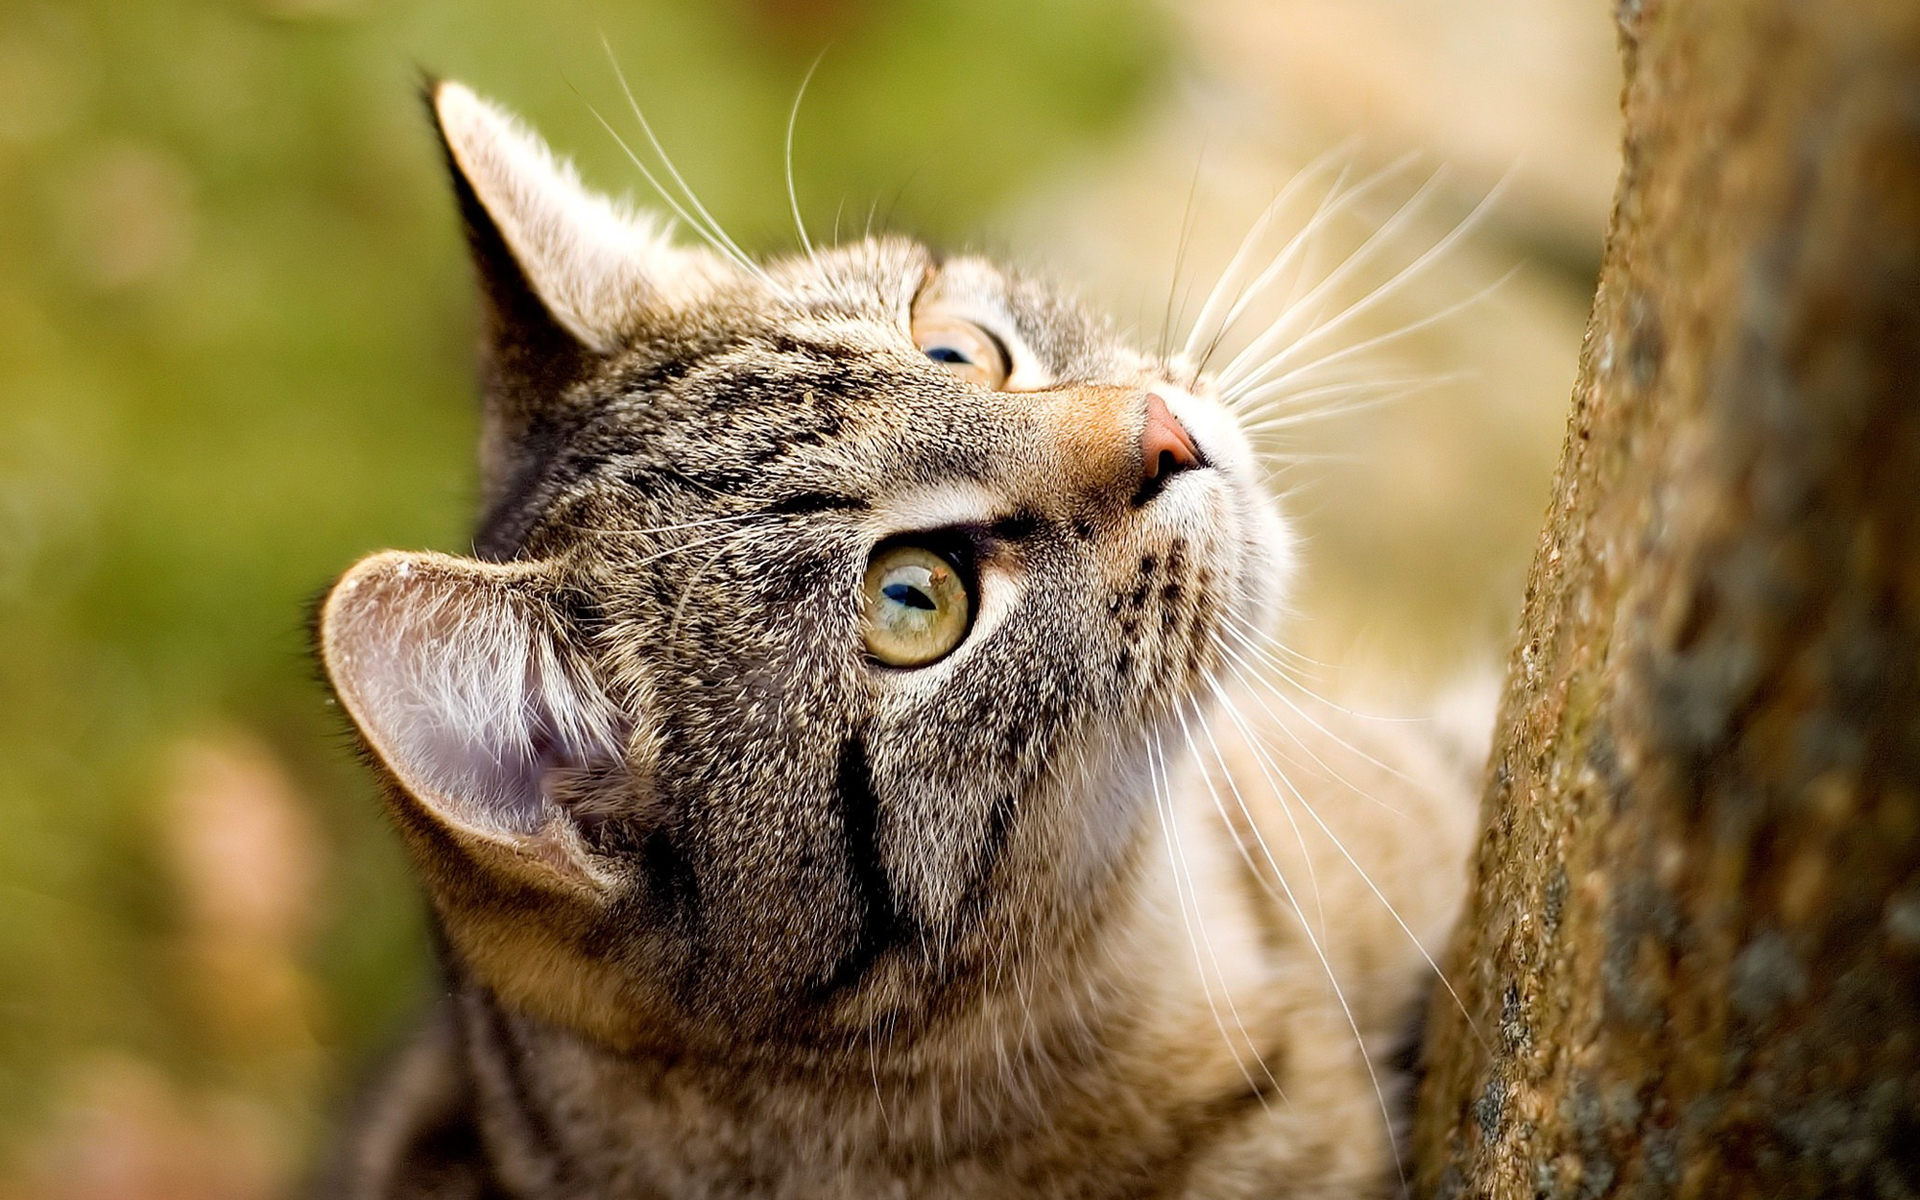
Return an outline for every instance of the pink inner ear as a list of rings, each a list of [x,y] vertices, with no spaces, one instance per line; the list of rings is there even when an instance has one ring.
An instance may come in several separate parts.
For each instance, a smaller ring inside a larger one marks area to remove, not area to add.
[[[525,835],[539,831],[556,812],[545,787],[553,771],[621,760],[622,747],[612,706],[595,686],[578,681],[565,663],[538,602],[522,594],[512,569],[385,555],[358,568],[330,595],[323,618],[324,655],[336,689],[373,748],[412,795],[455,825],[496,834]]]

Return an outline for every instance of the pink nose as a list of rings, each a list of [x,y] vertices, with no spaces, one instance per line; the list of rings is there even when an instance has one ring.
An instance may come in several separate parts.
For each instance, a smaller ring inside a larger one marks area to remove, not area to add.
[[[1157,480],[1161,483],[1180,471],[1204,466],[1201,454],[1191,437],[1173,414],[1163,398],[1156,392],[1149,392],[1146,403],[1146,420],[1141,442],[1141,454],[1144,482]]]

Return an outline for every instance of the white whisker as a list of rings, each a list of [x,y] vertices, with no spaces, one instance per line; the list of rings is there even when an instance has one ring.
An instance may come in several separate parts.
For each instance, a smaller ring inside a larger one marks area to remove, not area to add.
[[[1224,613],[1242,626],[1257,633],[1272,646],[1274,651],[1298,663],[1329,670],[1333,669],[1331,664],[1311,657],[1282,641],[1277,637],[1263,628],[1260,624],[1229,609]],[[1287,669],[1282,665],[1281,670]]]
[[[623,137],[597,108],[589,102],[587,106],[590,113],[614,141],[659,197],[682,222],[713,249],[724,257],[745,269],[757,274],[758,268],[740,258],[696,220],[692,216],[639,157]]]
[[[1479,291],[1434,313],[1382,334],[1371,337],[1329,353],[1248,389],[1237,398],[1241,402],[1251,401],[1283,389],[1295,380],[1437,324],[1483,300],[1508,282],[1520,269],[1515,267]]]
[[[1316,868],[1302,830],[1284,804],[1280,807],[1293,832],[1309,877],[1309,883],[1315,899],[1316,916],[1324,936],[1325,928],[1325,911]],[[1216,757],[1227,774],[1229,788],[1247,821],[1249,830],[1253,835],[1269,865],[1277,872],[1278,868],[1272,852],[1251,813],[1247,808],[1237,786],[1220,755],[1210,729],[1202,726],[1210,744],[1214,744]],[[1232,708],[1217,680],[1208,678],[1217,700]],[[1229,832],[1233,834],[1237,846],[1240,840],[1230,823]],[[1242,846],[1242,855],[1247,858],[1249,868],[1254,865]],[[1237,712],[1230,717],[1238,725]],[[1259,871],[1255,869],[1254,874],[1256,879],[1261,878]],[[1195,756],[1199,759],[1199,750],[1194,747]],[[1273,781],[1269,777],[1269,786],[1274,787]],[[1226,814],[1222,812],[1222,818],[1226,820]]]
[[[608,40],[603,35],[602,42],[617,80],[637,121],[660,162],[704,226],[688,217],[686,210],[674,204],[675,210],[698,230],[703,228],[710,236],[708,240],[744,269],[763,281],[768,281],[765,273],[727,234],[698,198],[672,161],[644,114]],[[673,202],[652,174],[621,140],[622,147],[669,204]]]
[[[719,534],[680,544],[642,557],[634,561],[634,566],[645,565],[664,557],[718,542],[741,537],[763,531],[753,527],[729,529]]]
[[[1267,1065],[1256,1041],[1247,1030],[1240,1016],[1224,971],[1214,953],[1209,939],[1208,953],[1214,960],[1216,976],[1220,981],[1222,994],[1234,1023],[1253,1058],[1268,1082],[1277,1091],[1283,1091]],[[1201,781],[1206,786],[1215,808],[1224,822],[1227,818],[1211,779],[1200,762],[1198,746],[1193,739],[1183,712],[1177,712],[1184,738],[1200,772]],[[1234,833],[1229,822],[1229,834]],[[1240,845],[1236,834],[1233,840]],[[1196,884],[1196,911],[1198,905]],[[1264,1107],[1265,1101],[1262,1093],[1261,1098]],[[1248,859],[1249,867],[1254,864]],[[1178,838],[1177,829],[1174,836]]]
[[[1249,631],[1283,651],[1293,653],[1272,635],[1244,617],[1229,613],[1237,627],[1234,635],[1249,652],[1258,656],[1262,662],[1280,672],[1287,681],[1317,703],[1345,715],[1368,721],[1392,724],[1423,724],[1429,721],[1428,717],[1417,715],[1398,716],[1368,713],[1347,707],[1314,692],[1286,673],[1286,666],[1275,659],[1265,648],[1254,645],[1245,635]],[[1345,747],[1359,754],[1352,746]]]
[[[1387,165],[1352,187],[1342,190],[1347,173],[1345,168],[1303,227],[1290,238],[1271,262],[1241,293],[1222,321],[1206,359],[1249,307],[1280,274],[1310,250],[1324,225],[1345,211],[1362,197],[1398,173],[1418,157],[1409,153]],[[1274,325],[1283,327],[1293,322],[1301,309],[1315,302],[1312,294],[1303,299],[1298,296],[1300,277],[1305,271],[1303,261],[1295,276]],[[1261,353],[1256,347],[1274,331],[1272,326],[1230,362],[1228,370],[1248,356],[1248,352]],[[1224,372],[1221,378],[1223,394],[1227,394]]]
[[[1323,668],[1331,668],[1332,664],[1311,657],[1285,642],[1264,627],[1262,623],[1228,609],[1224,614],[1235,621],[1237,625],[1256,634],[1271,647],[1273,652],[1293,660]]]
[[[1165,363],[1170,353],[1170,342],[1176,322],[1174,308],[1174,303],[1180,289],[1180,281],[1190,241],[1196,200],[1204,161],[1205,147],[1203,143],[1197,156],[1194,173],[1190,185],[1176,248],[1175,257],[1162,321],[1158,347],[1158,359]]]
[[[1447,234],[1408,264],[1333,318],[1316,325],[1253,371],[1238,380],[1233,386],[1236,391],[1254,386],[1301,351],[1371,309],[1445,257],[1453,248],[1474,231],[1504,191],[1509,180],[1503,179]],[[1365,250],[1364,246],[1342,268],[1328,277],[1323,286],[1329,286],[1344,272],[1359,265]],[[1429,186],[1441,178],[1437,172]]]
[[[1451,981],[1392,903],[1298,787],[1273,764],[1286,789],[1301,805],[1314,823],[1355,871],[1436,976],[1466,1021],[1471,1031],[1484,1048],[1491,1049],[1474,1016],[1465,1005]],[[1256,733],[1236,712],[1230,718],[1256,753],[1271,763]],[[1215,692],[1230,711],[1232,707],[1216,680]]]
[[[1323,276],[1299,301],[1289,304],[1261,334],[1239,352],[1218,375],[1218,384],[1224,394],[1235,395],[1245,387],[1247,371],[1253,370],[1256,377],[1267,369],[1268,364],[1264,359],[1256,369],[1253,364],[1272,349],[1286,332],[1295,325],[1301,310],[1313,305],[1344,283],[1350,276],[1372,260],[1379,248],[1399,234],[1400,230],[1414,219],[1431,193],[1437,189],[1445,174],[1443,168],[1436,171],[1383,223],[1370,234],[1332,271]]]
[[[1426,377],[1413,378],[1395,377],[1373,378],[1357,375],[1323,383],[1273,398],[1260,405],[1235,410],[1241,428],[1245,429],[1265,415],[1301,407],[1311,401],[1347,398],[1366,395],[1379,389],[1410,385],[1426,381]]]
[[[1312,694],[1304,685],[1297,682],[1289,666],[1273,657],[1262,653],[1260,660],[1262,666],[1276,675],[1283,681],[1291,685],[1300,687],[1302,691]]]
[[[1268,854],[1268,861],[1289,906],[1299,921],[1303,933],[1326,975],[1355,1041],[1361,1060],[1370,1080],[1384,1122],[1389,1144],[1394,1142],[1392,1113],[1356,1017],[1339,984],[1330,959],[1319,941],[1277,863]],[[1237,786],[1233,784],[1231,772],[1216,742],[1213,746],[1215,756],[1238,799]],[[1408,1189],[1403,1167],[1396,1154],[1395,1163],[1403,1194]]]
[[[1322,700],[1298,675],[1299,669],[1282,660],[1275,654],[1263,648],[1252,651],[1258,656],[1260,666],[1276,675],[1282,681],[1297,688],[1304,694],[1316,700]],[[1238,624],[1268,637],[1256,626],[1235,614],[1229,613],[1228,617]],[[1275,639],[1274,644],[1284,651],[1286,647]],[[1325,663],[1313,665],[1324,667]]]
[[[640,528],[616,527],[598,528],[580,527],[584,533],[594,536],[611,536],[640,537],[755,519],[771,515],[760,511],[754,511],[700,519],[677,524]]]
[[[1305,422],[1399,401],[1403,398],[1464,378],[1465,371],[1409,376],[1353,379],[1261,396],[1240,418],[1241,429],[1248,431]],[[1343,403],[1315,405],[1312,401],[1338,400]]]
[[[1222,642],[1218,645],[1236,676],[1249,685],[1249,695],[1306,755],[1314,765],[1370,802],[1403,819],[1408,816],[1404,811],[1373,796],[1346,779],[1325,762],[1266,702],[1260,692],[1273,696],[1318,731],[1338,745],[1378,768],[1419,787],[1419,782],[1357,749],[1327,729],[1262,677],[1256,667],[1232,647]]]
[[[1264,208],[1250,227],[1209,293],[1186,338],[1181,351],[1182,357],[1190,359],[1202,334],[1207,328],[1216,308],[1225,295],[1228,283],[1237,276],[1246,258],[1273,220],[1293,196],[1295,192],[1338,156],[1351,153],[1353,142],[1349,139],[1317,157],[1295,174]],[[1226,332],[1231,321],[1222,324],[1217,336]]]
[[[809,260],[815,257],[815,249],[806,229],[797,198],[793,166],[793,147],[798,114],[808,87],[827,52],[824,48],[816,57],[803,78],[790,111],[786,129],[784,154],[786,188],[791,212],[799,239]],[[836,233],[839,219],[836,214]]]
[[[694,549],[704,545],[722,543],[707,558],[698,571],[689,573],[686,584],[682,587],[668,624],[665,640],[670,641],[679,629],[682,618],[693,591],[693,583],[707,573],[722,554],[732,547],[731,539],[745,540],[745,537],[768,531],[761,527],[733,528],[720,535],[700,540],[646,557],[638,561],[645,563],[678,551]]]
[[[1429,389],[1432,385],[1422,381],[1395,387],[1364,390],[1373,392],[1364,398],[1292,412],[1283,411],[1290,405],[1282,401],[1281,411],[1271,412],[1261,418],[1243,423],[1242,430],[1250,438],[1269,436],[1297,426],[1327,421],[1393,404]]]
[[[1186,890],[1181,881],[1184,876],[1192,882],[1182,869],[1182,857],[1173,828],[1173,796],[1170,777],[1157,739],[1149,750],[1150,774],[1154,782],[1155,804],[1161,823],[1181,916],[1206,1002],[1213,1020],[1240,1073],[1251,1091],[1260,1092],[1259,1086],[1243,1061],[1215,1002],[1192,919],[1188,916]],[[1199,914],[1197,892],[1195,897],[1196,919]]]

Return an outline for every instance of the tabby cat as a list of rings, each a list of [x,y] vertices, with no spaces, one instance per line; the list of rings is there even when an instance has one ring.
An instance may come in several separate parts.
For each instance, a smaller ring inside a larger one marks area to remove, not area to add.
[[[757,264],[722,239],[690,248],[590,191],[532,133],[461,85],[429,89],[484,296],[483,516],[471,556],[384,551],[354,565],[324,599],[317,636],[325,672],[385,786],[390,811],[430,897],[448,983],[437,1013],[370,1092],[326,1175],[326,1194],[359,1200],[438,1197],[1355,1197],[1398,1190],[1392,1119],[1406,1101],[1396,1050],[1432,981],[1429,953],[1454,916],[1472,823],[1466,772],[1414,726],[1367,722],[1261,681],[1295,553],[1250,445],[1217,387],[1182,358],[1138,353],[1057,290],[986,262],[883,236]]]

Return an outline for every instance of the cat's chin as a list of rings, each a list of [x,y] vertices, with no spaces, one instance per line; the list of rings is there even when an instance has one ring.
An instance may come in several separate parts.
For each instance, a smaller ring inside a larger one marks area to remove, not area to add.
[[[1238,593],[1233,600],[1234,609],[1245,622],[1261,633],[1272,633],[1288,601],[1297,563],[1297,540],[1292,528],[1273,501],[1255,481],[1236,481],[1238,517],[1243,529]]]
[[[1234,623],[1270,634],[1286,601],[1296,566],[1297,542],[1294,531],[1261,483],[1260,458],[1231,411],[1210,393],[1161,387],[1160,394],[1201,451],[1207,468],[1186,472],[1167,483],[1154,501],[1154,519],[1175,535],[1213,535],[1220,577],[1231,581],[1220,597]]]
[[[1210,468],[1170,482],[1162,499],[1205,503],[1191,494],[1202,489],[1187,485],[1201,485],[1218,497],[1213,508],[1188,519],[1214,522],[1213,528],[1230,530],[1231,553],[1237,560],[1225,574],[1236,582],[1228,602],[1235,616],[1267,632],[1285,603],[1296,564],[1296,540],[1293,530],[1262,485],[1261,458],[1230,409],[1205,386],[1195,390],[1160,387],[1160,394],[1203,454]],[[1185,515],[1177,505],[1166,514],[1177,519]]]

